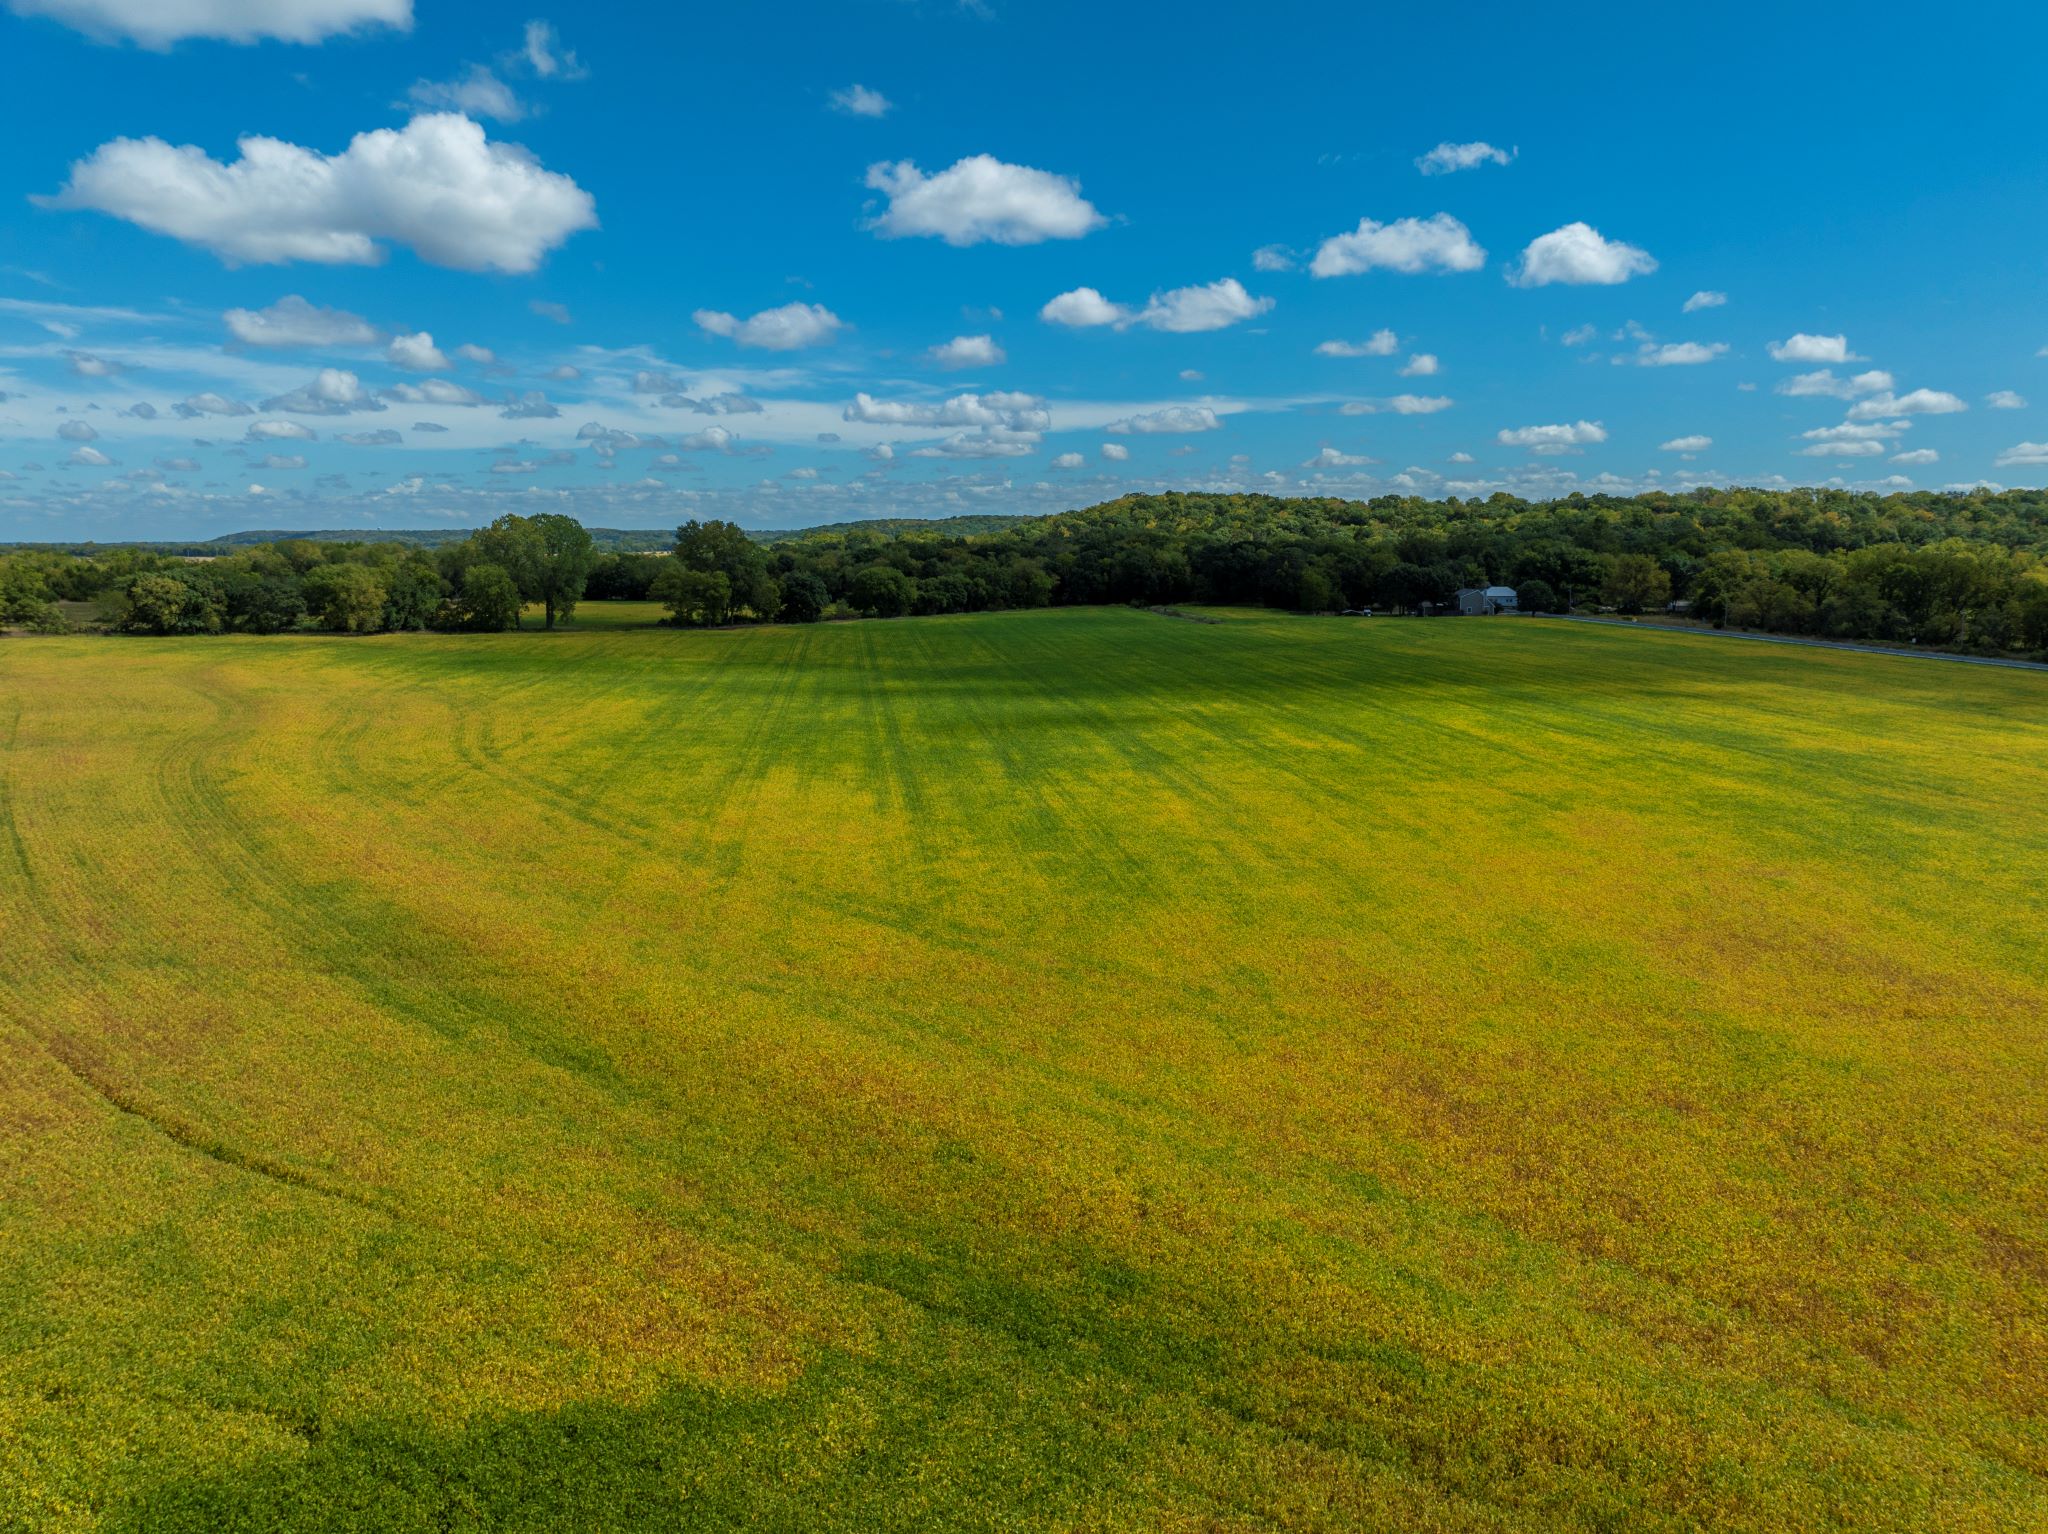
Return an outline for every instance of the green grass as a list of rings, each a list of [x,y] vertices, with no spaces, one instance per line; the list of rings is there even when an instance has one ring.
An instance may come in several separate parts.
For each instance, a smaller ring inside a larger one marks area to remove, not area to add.
[[[121,1530],[2021,1530],[2048,1520],[2048,678],[1898,659],[1516,621],[1344,623],[1240,613],[1208,626],[1113,609],[709,633],[640,627],[652,612],[589,608],[571,630],[471,637],[0,640],[0,1529]]]

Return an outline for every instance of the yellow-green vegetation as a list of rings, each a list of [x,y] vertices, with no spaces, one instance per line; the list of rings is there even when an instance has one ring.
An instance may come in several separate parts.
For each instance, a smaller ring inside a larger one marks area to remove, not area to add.
[[[588,606],[570,631],[483,636],[0,640],[0,1527],[43,1530],[1871,1530],[2014,1531],[2048,1521],[2048,677],[1534,621],[1345,622],[1235,612],[1210,625],[1112,609],[682,634]]]

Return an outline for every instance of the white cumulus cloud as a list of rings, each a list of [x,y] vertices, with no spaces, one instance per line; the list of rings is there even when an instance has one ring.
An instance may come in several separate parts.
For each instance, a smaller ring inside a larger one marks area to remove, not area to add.
[[[1776,392],[1793,397],[1827,397],[1841,399],[1853,399],[1864,395],[1890,392],[1895,386],[1894,376],[1886,370],[1871,370],[1846,378],[1838,378],[1832,370],[1824,369],[1798,375],[1778,385]]]
[[[1729,300],[1726,293],[1714,290],[1700,290],[1691,295],[1682,306],[1682,312],[1688,314],[1710,308],[1725,306]]]
[[[1129,322],[1169,333],[1196,333],[1222,329],[1264,313],[1275,307],[1272,298],[1252,295],[1233,277],[1210,283],[1180,288],[1154,294],[1144,309]]]
[[[1660,367],[1698,365],[1710,362],[1726,353],[1729,347],[1724,343],[1679,342],[1660,345],[1645,342],[1635,359],[1639,365]]]
[[[1254,251],[1251,262],[1255,271],[1270,273],[1287,272],[1295,269],[1298,264],[1298,259],[1294,251],[1280,244],[1269,244]]]
[[[1404,218],[1385,224],[1362,218],[1356,230],[1323,240],[1311,264],[1311,273],[1318,278],[1357,275],[1377,269],[1413,274],[1426,271],[1459,272],[1476,270],[1484,266],[1486,254],[1459,220],[1444,212],[1426,219]]]
[[[1540,425],[1499,431],[1496,440],[1503,446],[1524,448],[1538,455],[1552,456],[1580,451],[1584,445],[1603,443],[1609,436],[1601,423],[1582,420],[1573,424]]]
[[[930,353],[932,360],[942,368],[953,369],[999,365],[1007,360],[1005,351],[989,334],[957,336],[942,344],[933,347]]]
[[[1052,460],[1051,467],[1057,470],[1074,470],[1082,468],[1085,463],[1085,457],[1080,453],[1071,451],[1060,454]]]
[[[430,332],[402,333],[394,337],[387,348],[386,357],[392,365],[408,371],[419,372],[444,371],[452,367],[450,360],[435,344]]]
[[[1674,438],[1661,444],[1659,451],[1691,454],[1705,451],[1713,445],[1713,439],[1707,435],[1695,434]]]
[[[377,338],[376,330],[360,317],[342,310],[317,307],[298,295],[288,295],[261,311],[241,308],[227,310],[223,317],[232,338],[245,345],[259,347],[286,347],[361,346],[373,344]]]
[[[569,177],[548,171],[525,149],[488,140],[481,125],[456,113],[415,116],[403,129],[381,129],[358,135],[342,153],[330,156],[270,137],[250,136],[239,141],[240,158],[224,165],[194,145],[174,146],[159,138],[115,139],[74,164],[68,184],[56,195],[35,200],[48,207],[99,211],[210,250],[230,264],[306,261],[334,264],[377,264],[386,256],[385,242],[407,246],[432,264],[467,270],[532,271],[549,251],[596,221],[594,200]]]
[[[1442,175],[1470,169],[1488,164],[1508,165],[1518,154],[1516,149],[1503,150],[1483,141],[1466,143],[1442,142],[1416,160],[1416,165],[1423,175]]]
[[[1073,328],[1090,328],[1117,324],[1128,319],[1130,312],[1120,304],[1112,303],[1093,287],[1083,287],[1058,294],[1040,309],[1041,321]]]
[[[126,39],[159,51],[182,39],[207,38],[246,43],[267,39],[311,44],[336,35],[379,26],[408,30],[412,23],[412,0],[7,0],[8,8],[18,15],[49,17],[100,40]]]
[[[1128,447],[1118,443],[1103,443],[1100,448],[1102,459],[1118,462],[1129,460],[1130,455]]]
[[[1058,294],[1039,310],[1042,321],[1072,328],[1114,326],[1123,330],[1137,325],[1169,333],[1193,333],[1219,330],[1265,313],[1275,306],[1272,298],[1251,295],[1235,278],[1154,293],[1142,310],[1111,301],[1091,286]]]
[[[782,351],[798,349],[830,341],[844,326],[842,320],[822,305],[797,302],[763,311],[743,321],[722,311],[698,310],[692,315],[697,325],[707,333],[731,339],[743,347]]]
[[[1838,364],[1862,360],[1850,351],[1845,336],[1797,333],[1784,340],[1769,343],[1767,350],[1774,360],[1790,363]]]
[[[1383,357],[1392,355],[1399,348],[1399,338],[1393,330],[1383,328],[1364,340],[1356,342],[1336,339],[1323,341],[1314,349],[1317,355],[1339,358]]]
[[[1930,465],[1939,461],[1940,453],[1933,449],[1918,449],[1894,454],[1889,461],[1893,463],[1905,465]]]
[[[2048,466],[2048,443],[2022,442],[2002,452],[1996,460],[1997,467],[2025,466]]]
[[[1584,221],[1574,221],[1530,242],[1510,279],[1523,288],[1555,284],[1576,285],[1616,285],[1656,271],[1659,264],[1647,251],[1620,241],[1607,239]]]
[[[1870,420],[1885,417],[1921,414],[1950,414],[1967,411],[1967,404],[1954,394],[1943,391],[1921,388],[1902,395],[1885,392],[1859,401],[1850,408],[1849,415],[1850,420]]]
[[[1408,361],[1400,370],[1400,377],[1416,377],[1435,376],[1440,370],[1440,361],[1434,354],[1421,353],[1411,355]]]
[[[1379,461],[1367,455],[1347,454],[1334,447],[1324,446],[1318,454],[1300,465],[1305,469],[1324,469],[1365,466]]]
[[[1990,408],[2006,410],[2024,409],[2028,407],[2028,401],[2016,392],[2011,390],[2000,390],[1987,395],[1985,402]]]
[[[868,168],[866,186],[887,196],[889,206],[867,226],[884,237],[936,237],[958,247],[987,242],[1010,245],[1036,244],[1047,240],[1079,238],[1108,222],[1081,194],[1077,180],[981,154],[961,159],[948,169],[927,177],[912,161],[880,162]]]

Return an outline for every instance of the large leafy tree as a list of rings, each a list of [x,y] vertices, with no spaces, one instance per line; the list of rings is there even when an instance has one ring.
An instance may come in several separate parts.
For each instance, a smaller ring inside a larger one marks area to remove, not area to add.
[[[572,616],[598,557],[588,531],[575,519],[558,513],[544,513],[529,517],[507,514],[476,534],[474,541],[482,562],[498,565],[510,576],[524,599],[543,605],[546,627],[552,630],[558,619]]]

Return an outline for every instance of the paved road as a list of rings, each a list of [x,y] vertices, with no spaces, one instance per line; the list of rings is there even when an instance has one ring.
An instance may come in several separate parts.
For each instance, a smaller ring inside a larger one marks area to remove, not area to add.
[[[1751,641],[1782,645],[1836,649],[1876,655],[2048,672],[2048,663],[1957,654],[1933,650],[1903,649],[1841,641],[1681,627],[1673,625],[1632,622],[1628,620],[1572,615],[1543,614],[1533,616],[1586,624],[1629,628],[1641,632],[1655,632]]]

